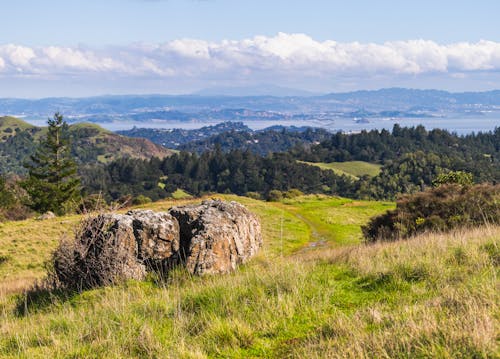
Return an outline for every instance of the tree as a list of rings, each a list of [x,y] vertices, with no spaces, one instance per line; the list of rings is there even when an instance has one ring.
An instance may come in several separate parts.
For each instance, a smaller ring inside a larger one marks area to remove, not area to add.
[[[2,175],[1,177],[0,175],[0,209],[8,208],[12,206],[15,202],[15,197],[13,193],[8,187],[6,178]]]
[[[436,187],[446,184],[457,184],[465,186],[469,186],[473,184],[473,174],[463,171],[450,171],[447,173],[443,173],[439,174],[435,180],[433,181],[433,185]]]
[[[59,215],[63,214],[75,207],[80,196],[80,180],[77,174],[77,166],[70,154],[70,150],[68,134],[68,126],[60,113],[55,113],[53,119],[48,119],[48,130],[46,138],[41,141],[35,153],[31,157],[31,161],[25,165],[29,172],[28,178],[22,182],[22,186],[28,193],[30,197],[29,206],[34,210],[42,213],[47,211],[51,211]]]

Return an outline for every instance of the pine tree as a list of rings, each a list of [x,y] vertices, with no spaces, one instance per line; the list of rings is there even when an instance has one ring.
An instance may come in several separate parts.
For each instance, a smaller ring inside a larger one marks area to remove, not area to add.
[[[80,195],[80,180],[77,174],[77,166],[70,154],[70,150],[68,134],[68,126],[60,113],[55,113],[53,119],[48,118],[48,132],[46,138],[42,140],[34,155],[31,156],[31,162],[24,165],[29,171],[28,177],[22,184],[23,188],[27,191],[30,197],[29,206],[36,211],[43,213],[47,211],[51,211],[59,215],[63,214],[76,205]]]

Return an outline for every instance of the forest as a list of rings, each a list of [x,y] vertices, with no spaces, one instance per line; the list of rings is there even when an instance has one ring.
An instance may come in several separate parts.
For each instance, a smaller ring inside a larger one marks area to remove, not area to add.
[[[179,190],[195,197],[210,193],[229,193],[270,200],[297,193],[319,193],[361,199],[395,200],[399,195],[421,191],[430,186],[440,174],[459,171],[470,174],[476,183],[488,182],[494,184],[500,182],[500,127],[491,132],[459,136],[444,130],[427,130],[422,126],[408,128],[394,125],[392,131],[382,130],[363,131],[357,134],[333,133],[321,141],[314,141],[318,136],[325,137],[325,132],[309,129],[298,131],[275,129],[253,133],[230,130],[199,141],[188,142],[182,146],[189,149],[158,157],[132,156],[130,151],[121,156],[105,157],[103,148],[93,147],[92,142],[105,143],[98,137],[93,141],[91,134],[106,135],[93,128],[66,126],[61,128],[67,141],[68,154],[77,164],[83,202],[90,206],[97,196],[101,201],[123,203],[154,201],[168,197]],[[27,203],[26,194],[19,185],[27,172],[26,161],[38,146],[31,133],[37,133],[35,129],[29,129],[9,138],[1,144],[3,149],[15,145],[15,149],[22,149],[17,156],[24,159],[24,170],[11,173],[21,165],[8,154],[3,157],[5,171],[0,185],[4,206],[3,212],[10,213],[4,208],[14,208],[19,213],[23,203]],[[357,160],[353,164],[376,164],[381,169],[375,173],[356,176],[327,169],[327,165]],[[113,138],[106,134],[107,142],[112,142]],[[126,137],[118,136],[123,145]],[[257,136],[261,136],[262,141],[253,141]],[[106,161],[96,161],[99,156]],[[261,146],[251,147],[248,143]]]
[[[154,200],[168,196],[179,187],[194,196],[212,192],[240,194],[257,193],[264,198],[268,198],[271,191],[286,191],[296,189],[306,193],[324,193],[356,198],[393,199],[399,194],[419,191],[430,185],[439,174],[454,171],[462,171],[472,174],[474,182],[500,182],[500,127],[493,132],[473,134],[462,137],[443,130],[427,131],[424,127],[406,128],[395,125],[391,133],[385,130],[364,131],[358,134],[344,134],[339,132],[317,145],[295,145],[289,152],[271,153],[265,156],[253,153],[250,149],[242,150],[214,145],[214,150],[199,154],[183,151],[162,159],[139,160],[128,158],[118,159],[104,166],[89,166],[80,169],[84,186],[89,193],[101,192],[109,199],[115,200],[128,194],[135,196],[144,195]],[[365,161],[382,165],[380,173],[374,177],[366,176],[356,179],[301,162],[343,162],[352,160]]]

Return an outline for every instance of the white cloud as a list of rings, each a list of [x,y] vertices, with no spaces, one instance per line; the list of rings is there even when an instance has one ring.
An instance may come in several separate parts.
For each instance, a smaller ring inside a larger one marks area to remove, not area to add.
[[[159,44],[135,44],[103,48],[67,47],[52,46],[44,47],[29,47],[10,44],[0,45],[0,77],[25,75],[56,78],[69,74],[84,77],[92,74],[102,78],[108,75],[115,76],[145,78],[188,78],[201,80],[210,79],[241,80],[247,78],[273,79],[292,78],[299,82],[301,78],[316,78],[320,81],[325,78],[352,77],[362,78],[380,76],[416,76],[434,74],[443,74],[456,78],[477,72],[500,71],[500,43],[482,40],[476,43],[458,43],[443,45],[424,40],[414,40],[380,43],[340,43],[332,40],[318,41],[306,35],[280,33],[273,37],[260,36],[236,41],[210,42],[192,39],[181,39]]]

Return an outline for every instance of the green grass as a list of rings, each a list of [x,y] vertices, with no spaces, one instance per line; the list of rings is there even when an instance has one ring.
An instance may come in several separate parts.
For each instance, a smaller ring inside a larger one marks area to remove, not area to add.
[[[81,218],[78,216],[67,216],[69,217],[58,218],[42,221],[38,221],[33,219],[15,222],[8,222],[0,223],[0,257],[8,258],[0,264],[0,297],[4,293],[9,293],[14,292],[30,284],[36,279],[40,279],[44,274],[44,263],[49,257],[51,252],[57,244],[59,238],[64,235],[73,236],[73,229]]]
[[[498,251],[500,227],[487,227],[441,235],[431,234],[400,242],[359,245],[359,224],[371,215],[392,207],[392,203],[366,202],[321,196],[306,196],[278,203],[270,203],[237,196],[217,195],[223,199],[240,201],[261,218],[265,245],[256,257],[230,275],[192,277],[182,270],[175,270],[166,281],[129,282],[118,286],[93,290],[67,296],[53,295],[26,307],[28,314],[20,315],[16,310],[17,297],[12,294],[0,295],[0,357],[53,358],[93,358],[223,358],[356,358],[463,357],[492,358],[498,354]],[[0,262],[1,279],[24,272],[29,262],[42,263],[55,245],[57,234],[74,226],[77,216],[42,222],[5,223],[2,228]],[[159,210],[194,201],[185,199],[148,204],[148,208]],[[315,232],[324,237],[327,244],[318,247],[308,245],[317,240]],[[29,247],[36,251],[35,255],[23,258]],[[44,273],[38,264],[32,270],[38,276]],[[8,263],[14,260],[22,261],[18,267]]]
[[[0,142],[4,141],[10,137],[16,134],[16,130],[24,130],[35,127],[20,119],[13,117],[7,116],[3,116],[5,117],[0,117]]]
[[[172,194],[172,198],[175,199],[183,199],[192,198],[192,196],[190,194],[179,188],[174,192]]]
[[[312,244],[336,245],[353,244],[358,243],[362,240],[362,235],[360,226],[366,223],[373,216],[384,212],[395,207],[394,203],[390,202],[366,201],[356,201],[344,198],[324,196],[325,195],[310,195],[282,201],[286,208],[307,224],[311,230],[311,240]]]
[[[316,166],[326,170],[332,170],[336,173],[340,175],[345,175],[357,179],[365,175],[372,177],[376,176],[380,173],[381,165],[362,161],[356,161],[336,162],[328,163],[320,162],[316,163],[310,162],[301,162],[307,164]]]
[[[69,127],[70,131],[73,131],[81,129],[92,129],[98,131],[99,134],[106,134],[113,133],[97,124],[85,122],[80,122],[82,123],[75,123],[70,125]]]

